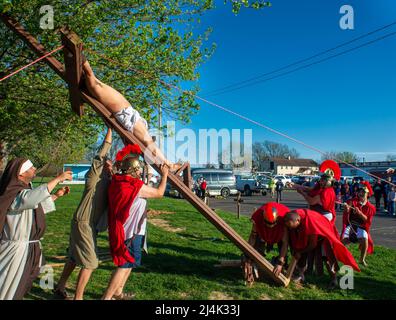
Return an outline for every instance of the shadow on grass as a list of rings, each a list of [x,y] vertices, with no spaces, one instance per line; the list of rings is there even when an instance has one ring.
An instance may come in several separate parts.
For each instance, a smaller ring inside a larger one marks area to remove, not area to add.
[[[386,281],[382,281],[365,277],[360,277],[355,279],[354,287],[353,291],[358,292],[360,297],[364,299],[383,299],[390,300],[388,299],[395,300],[396,298],[396,288],[395,283],[390,282]]]
[[[180,253],[198,257],[202,259],[207,259],[210,257],[214,257],[217,259],[216,264],[219,259],[240,259],[241,256],[237,254],[227,252],[223,252],[219,251],[217,252],[205,249],[199,249],[189,246],[180,246],[172,244],[168,244],[156,242],[149,242],[149,247],[148,249],[150,253],[150,248],[155,249],[161,249],[174,251],[176,253]],[[215,242],[223,242],[220,238],[219,241],[212,241]],[[226,240],[225,243],[227,243],[230,241]],[[214,238],[208,238],[207,240]]]

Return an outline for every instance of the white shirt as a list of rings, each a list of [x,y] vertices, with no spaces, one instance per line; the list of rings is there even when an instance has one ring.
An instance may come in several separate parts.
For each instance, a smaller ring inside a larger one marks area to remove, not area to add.
[[[140,233],[138,229],[140,220],[145,212],[147,202],[144,198],[136,197],[130,209],[130,214],[125,223],[124,224],[125,239],[130,239],[136,234],[141,235],[145,235],[146,229],[147,218],[145,217],[141,226]]]

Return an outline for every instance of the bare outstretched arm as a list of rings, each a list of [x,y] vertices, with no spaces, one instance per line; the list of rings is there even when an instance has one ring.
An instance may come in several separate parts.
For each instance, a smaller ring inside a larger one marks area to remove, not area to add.
[[[142,186],[139,192],[139,197],[146,198],[161,198],[164,194],[166,186],[169,169],[167,165],[162,165],[161,168],[161,172],[162,178],[158,188],[155,188],[145,185]]]

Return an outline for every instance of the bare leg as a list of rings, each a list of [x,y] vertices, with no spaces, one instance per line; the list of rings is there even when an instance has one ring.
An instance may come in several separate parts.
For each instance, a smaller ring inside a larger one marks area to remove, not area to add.
[[[93,271],[93,269],[90,269],[82,268],[80,271],[77,283],[77,285],[74,300],[83,300],[83,296],[85,288],[90,278]]]
[[[182,165],[178,163],[174,164],[167,160],[165,156],[152,139],[143,121],[140,120],[136,122],[133,128],[133,132],[136,137],[141,141],[142,141],[146,148],[145,154],[148,155],[148,159],[151,158],[157,164],[165,164],[169,167],[171,171],[175,171]]]
[[[368,266],[368,265],[365,260],[367,254],[368,244],[368,240],[364,238],[363,238],[358,239],[358,240],[361,246],[361,252],[360,263],[364,265],[364,266]]]
[[[124,287],[131,273],[132,269],[132,268],[130,269],[126,269],[129,270],[126,274],[125,272],[124,278],[122,280],[120,287],[115,291],[114,295],[120,296],[123,292]]]
[[[85,79],[87,87],[90,93],[108,109],[113,113],[116,113],[130,106],[130,104],[125,98],[122,94],[113,88],[105,84],[96,78],[92,69],[87,60],[83,65],[83,70],[85,75]]]
[[[65,289],[67,281],[71,274],[74,270],[76,266],[76,264],[70,260],[68,260],[64,266],[62,273],[62,274],[57,285],[57,290],[62,291],[62,292],[66,290]]]
[[[96,78],[92,69],[87,60],[83,65],[84,74],[87,87],[90,93],[110,111],[116,113],[130,106],[130,104],[120,92],[102,82]],[[133,134],[148,148],[153,159],[156,164],[167,164],[172,172],[176,170],[182,165],[178,164],[173,164],[169,161],[166,158],[162,152],[153,141],[143,121],[137,121],[133,129]]]
[[[113,296],[117,289],[119,289],[123,283],[124,278],[125,274],[130,272],[130,270],[125,268],[117,268],[113,274],[111,278],[110,282],[102,299],[105,300],[110,300]]]

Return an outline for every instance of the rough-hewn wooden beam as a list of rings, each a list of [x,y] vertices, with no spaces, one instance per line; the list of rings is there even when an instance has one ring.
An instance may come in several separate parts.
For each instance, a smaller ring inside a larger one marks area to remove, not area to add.
[[[186,163],[187,165],[183,170],[183,181],[186,186],[191,190],[192,188],[192,181],[191,170],[190,163]]]
[[[79,87],[82,73],[82,43],[78,36],[75,33],[71,32],[66,28],[61,28],[61,35],[62,43],[64,46],[64,58],[66,69],[66,77],[69,89],[69,97],[73,111],[77,113],[81,117],[83,114],[83,102],[80,97],[79,91]]]
[[[8,28],[20,37],[34,52],[40,56],[42,56],[48,53],[42,45],[17,22],[17,21],[5,14],[0,14],[1,20],[6,24]],[[55,58],[51,56],[49,56],[42,60],[44,60],[61,78],[65,80],[65,73],[63,65]]]

